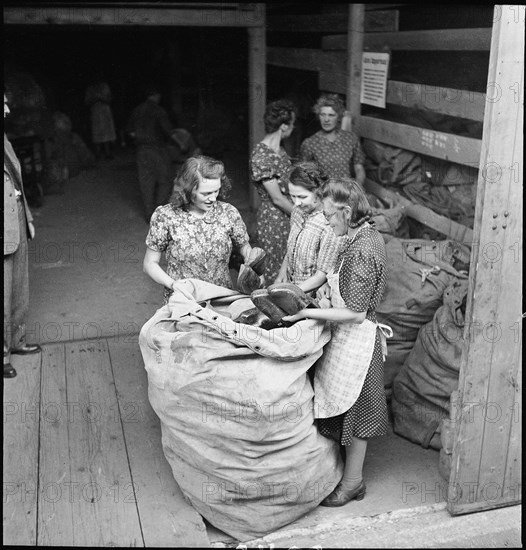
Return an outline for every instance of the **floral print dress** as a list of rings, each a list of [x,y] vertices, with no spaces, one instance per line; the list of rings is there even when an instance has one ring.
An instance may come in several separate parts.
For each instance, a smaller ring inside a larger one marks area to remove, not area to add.
[[[336,132],[336,137],[335,141],[330,141],[325,137],[325,133],[321,130],[309,138],[305,139],[301,145],[300,154],[302,160],[313,161],[317,162],[331,178],[352,177],[353,164],[364,164],[365,160],[365,156],[361,146],[359,137],[353,132],[338,129]]]
[[[233,288],[229,270],[229,261],[233,246],[239,249],[250,242],[246,226],[238,210],[231,204],[218,201],[201,219],[183,208],[176,208],[169,204],[158,207],[153,214],[150,223],[150,229],[146,239],[146,244],[150,249],[160,252],[165,252],[167,261],[167,274],[175,280],[186,278],[194,278],[228,288]],[[164,296],[166,302],[171,293],[171,289],[165,289]]]
[[[289,215],[278,208],[273,204],[263,184],[264,181],[277,179],[281,192],[289,198],[287,184],[288,176],[291,166],[290,159],[284,150],[279,154],[261,141],[253,150],[251,160],[251,173],[252,179],[261,200],[261,204],[258,210],[256,224],[258,245],[267,252],[264,270],[264,274],[267,286],[272,284],[277,276],[287,249],[287,242],[290,226]]]

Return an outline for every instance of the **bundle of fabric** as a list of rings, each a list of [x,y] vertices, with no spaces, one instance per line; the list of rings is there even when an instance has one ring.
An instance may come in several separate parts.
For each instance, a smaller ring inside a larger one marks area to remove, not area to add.
[[[79,174],[83,170],[95,166],[95,158],[93,154],[89,149],[80,135],[72,131],[72,125],[70,117],[64,113],[58,111],[53,114],[54,130],[49,143],[51,158],[58,159],[63,159],[68,168],[69,177],[73,177]]]
[[[362,142],[363,149],[367,156],[366,170],[370,178],[386,186],[399,185],[405,185],[412,182],[418,182],[423,181],[424,177],[422,169],[420,156],[416,153],[369,139],[363,139]]]
[[[405,207],[402,205],[398,205],[387,209],[377,208],[373,208],[373,214],[370,221],[373,223],[375,228],[381,233],[384,238],[384,241],[390,240],[393,236],[405,238],[409,236],[409,228],[406,222]]]
[[[441,420],[449,417],[450,394],[457,389],[460,363],[464,341],[463,336],[464,319],[468,281],[456,281],[445,290],[443,297],[443,305],[436,311],[432,321],[421,328],[414,346],[393,383],[392,408],[395,432],[425,447],[441,449],[440,432]]]
[[[458,221],[465,218],[467,213],[464,205],[454,199],[452,194],[447,186],[434,186],[427,182],[414,182],[404,186],[402,193],[404,195],[413,202],[417,204],[421,204],[429,208],[435,212],[451,219]]]
[[[335,487],[342,475],[342,465],[337,444],[319,434],[314,424],[313,391],[306,372],[321,354],[330,333],[322,322],[303,320],[290,327],[271,330],[235,323],[232,319],[252,304],[250,299],[231,290],[193,279],[179,280],[168,304],[161,308],[142,328],[139,341],[148,376],[150,402],[161,421],[163,450],[181,490],[198,512],[217,528],[241,541],[263,536],[299,518],[317,506]]]
[[[416,239],[404,239],[392,238],[386,244],[387,268],[387,283],[384,295],[377,309],[378,322],[392,326],[393,337],[387,341],[388,353],[384,366],[384,382],[386,387],[391,387],[393,380],[412,348],[421,327],[432,320],[434,313],[442,304],[442,297],[445,289],[455,281],[467,279],[467,267],[469,263],[469,247],[451,240],[437,241],[424,241]]]

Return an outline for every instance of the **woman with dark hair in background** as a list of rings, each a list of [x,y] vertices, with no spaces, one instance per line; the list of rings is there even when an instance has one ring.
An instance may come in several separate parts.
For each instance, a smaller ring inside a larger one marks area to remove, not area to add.
[[[386,256],[383,238],[369,223],[371,209],[364,193],[356,181],[348,179],[340,181],[331,180],[323,190],[323,213],[336,235],[347,237],[340,250],[334,269],[327,276],[327,296],[330,302],[320,298],[320,309],[311,308],[300,311],[297,315],[284,317],[284,321],[294,321],[306,318],[320,319],[332,322],[332,338],[325,347],[322,358],[316,363],[314,378],[314,405],[320,433],[337,440],[345,447],[345,467],[342,479],[332,493],[320,503],[325,506],[342,506],[354,499],[360,500],[364,497],[366,489],[363,479],[363,466],[369,438],[387,434],[388,420],[383,378],[383,361],[385,353],[385,332],[390,328],[377,323],[375,312],[386,285]]]
[[[146,239],[147,248],[143,264],[144,271],[156,282],[165,287],[164,296],[166,302],[173,291],[173,282],[183,278],[194,278],[228,288],[233,288],[229,267],[229,261],[233,246],[237,248],[247,264],[252,249],[246,227],[238,210],[231,204],[216,200],[225,197],[232,185],[225,173],[223,162],[204,156],[191,157],[185,161],[175,181],[169,204],[157,207],[151,218],[149,232]],[[159,265],[163,251],[166,255],[168,265],[166,271]]]
[[[288,196],[287,185],[288,172],[291,166],[290,159],[282,146],[282,140],[290,136],[294,128],[295,114],[294,105],[288,100],[277,100],[267,105],[264,117],[266,135],[262,141],[255,146],[251,156],[251,173],[252,179],[261,200],[261,204],[257,213],[257,235],[258,245],[266,251],[264,274],[266,283],[271,285],[277,276],[286,252],[287,240],[290,228],[289,217],[294,207]]]
[[[322,213],[323,205],[321,199],[323,186],[329,178],[316,163],[304,161],[294,164],[289,178],[288,189],[294,205],[290,220],[291,227],[287,245],[287,252],[278,275],[276,282],[292,282],[306,292],[312,291],[326,282],[326,274],[333,268],[338,250],[338,240]]]

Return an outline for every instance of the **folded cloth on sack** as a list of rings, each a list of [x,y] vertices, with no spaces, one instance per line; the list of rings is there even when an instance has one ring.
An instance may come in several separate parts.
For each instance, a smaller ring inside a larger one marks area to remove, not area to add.
[[[311,511],[332,491],[342,476],[343,467],[337,442],[319,435],[314,422],[313,390],[307,372],[319,357],[330,336],[330,329],[322,322],[309,319],[300,321],[293,326],[268,330],[235,322],[221,313],[222,308],[233,316],[250,305],[250,299],[233,291],[197,280],[188,279],[177,282],[168,303],[157,311],[141,329],[139,343],[148,376],[148,394],[150,402],[161,422],[163,450],[179,486],[193,507],[214,526],[240,541],[261,537],[282,527]]]

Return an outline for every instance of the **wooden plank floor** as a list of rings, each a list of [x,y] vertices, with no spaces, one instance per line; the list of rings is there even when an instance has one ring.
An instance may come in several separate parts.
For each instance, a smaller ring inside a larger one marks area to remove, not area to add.
[[[45,345],[41,355],[12,358],[19,375],[14,379],[4,381],[4,491],[3,526],[4,544],[40,546],[134,546],[157,547],[210,546],[203,519],[184,499],[162,451],[159,420],[149,405],[147,394],[147,378],[136,338],[126,337],[119,340],[98,340]]]

